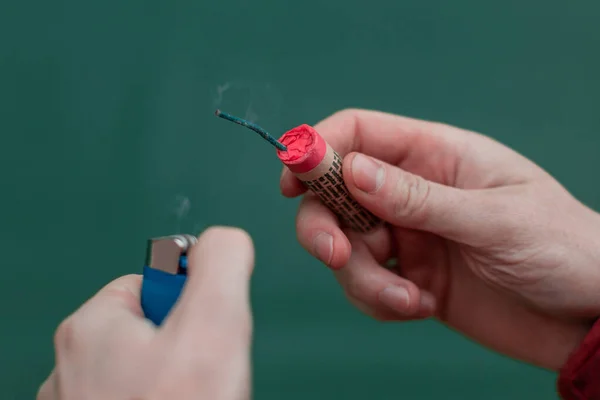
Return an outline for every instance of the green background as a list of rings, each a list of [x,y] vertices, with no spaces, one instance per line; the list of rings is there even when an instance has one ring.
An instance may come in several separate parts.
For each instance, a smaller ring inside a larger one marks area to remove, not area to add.
[[[353,107],[371,108],[454,124],[491,135],[541,164],[587,204],[599,208],[600,188],[590,176],[597,166],[600,89],[599,1],[509,0],[490,2],[477,0],[287,1],[29,0],[0,3],[0,113],[2,189],[0,200],[0,318],[0,389],[4,399],[31,399],[53,365],[52,333],[59,322],[105,283],[120,275],[141,271],[147,237],[180,232],[197,232],[213,224],[237,225],[251,232],[258,252],[252,297],[255,316],[254,389],[256,399],[340,398],[345,399],[555,399],[554,375],[497,356],[433,322],[390,325],[373,322],[350,307],[327,270],[300,248],[293,229],[297,201],[284,199],[278,192],[280,165],[271,148],[252,132],[214,117],[215,107],[252,119],[277,135],[301,123],[313,123],[342,108]],[[214,162],[227,162],[226,168],[215,175]],[[259,157],[253,172],[243,165]]]

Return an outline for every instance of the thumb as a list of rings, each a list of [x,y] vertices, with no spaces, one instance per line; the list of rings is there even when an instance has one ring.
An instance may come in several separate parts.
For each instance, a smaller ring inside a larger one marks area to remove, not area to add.
[[[180,298],[166,324],[179,333],[187,334],[199,341],[208,332],[219,332],[223,337],[243,330],[241,324],[249,323],[249,298],[250,280],[254,264],[254,250],[252,240],[246,232],[237,228],[221,227],[212,227],[204,232],[190,251],[188,258],[188,278]]]
[[[486,209],[481,203],[481,198],[478,193],[455,188],[429,181],[391,165],[359,153],[351,153],[345,157],[343,164],[343,175],[347,186],[351,194],[362,206],[392,225],[425,231],[453,240],[470,242],[470,238],[481,235],[490,219],[485,217]]]

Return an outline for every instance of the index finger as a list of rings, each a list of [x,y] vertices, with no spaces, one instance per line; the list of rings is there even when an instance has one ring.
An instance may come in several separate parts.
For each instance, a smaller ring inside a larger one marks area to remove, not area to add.
[[[99,340],[110,341],[116,339],[133,338],[140,342],[151,339],[156,331],[148,324],[144,323],[144,315],[141,307],[140,298],[142,279],[141,275],[126,275],[114,280],[105,286],[64,321],[58,328],[55,335],[56,346],[70,346],[70,341],[77,340],[96,345]]]
[[[81,306],[80,310],[83,309],[87,310],[92,308],[97,309],[110,310],[110,315],[117,316],[134,317],[143,318],[144,314],[141,307],[140,296],[142,281],[142,275],[130,274],[118,278],[107,284],[85,303]]]
[[[377,111],[354,109],[349,109],[338,112],[318,123],[314,128],[342,158],[350,152],[358,152],[366,154],[391,164],[397,164],[411,152],[416,146],[422,147],[427,143],[441,138],[441,124]],[[289,197],[296,197],[307,190],[285,166],[279,183],[283,195]]]

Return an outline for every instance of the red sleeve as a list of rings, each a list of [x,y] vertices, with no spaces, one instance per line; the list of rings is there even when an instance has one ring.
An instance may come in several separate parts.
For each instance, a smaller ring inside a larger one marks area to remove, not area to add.
[[[564,400],[600,400],[600,319],[595,322],[589,333],[580,346],[569,358],[560,372],[557,384],[559,393]]]

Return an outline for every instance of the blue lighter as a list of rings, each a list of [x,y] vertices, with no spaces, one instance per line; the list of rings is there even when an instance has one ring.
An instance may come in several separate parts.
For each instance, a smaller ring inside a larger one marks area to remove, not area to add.
[[[156,325],[160,325],[178,299],[187,277],[187,251],[197,242],[197,238],[191,235],[183,234],[149,239],[147,245],[146,261],[143,270],[143,278],[141,294],[141,305],[146,318],[150,320]]]

